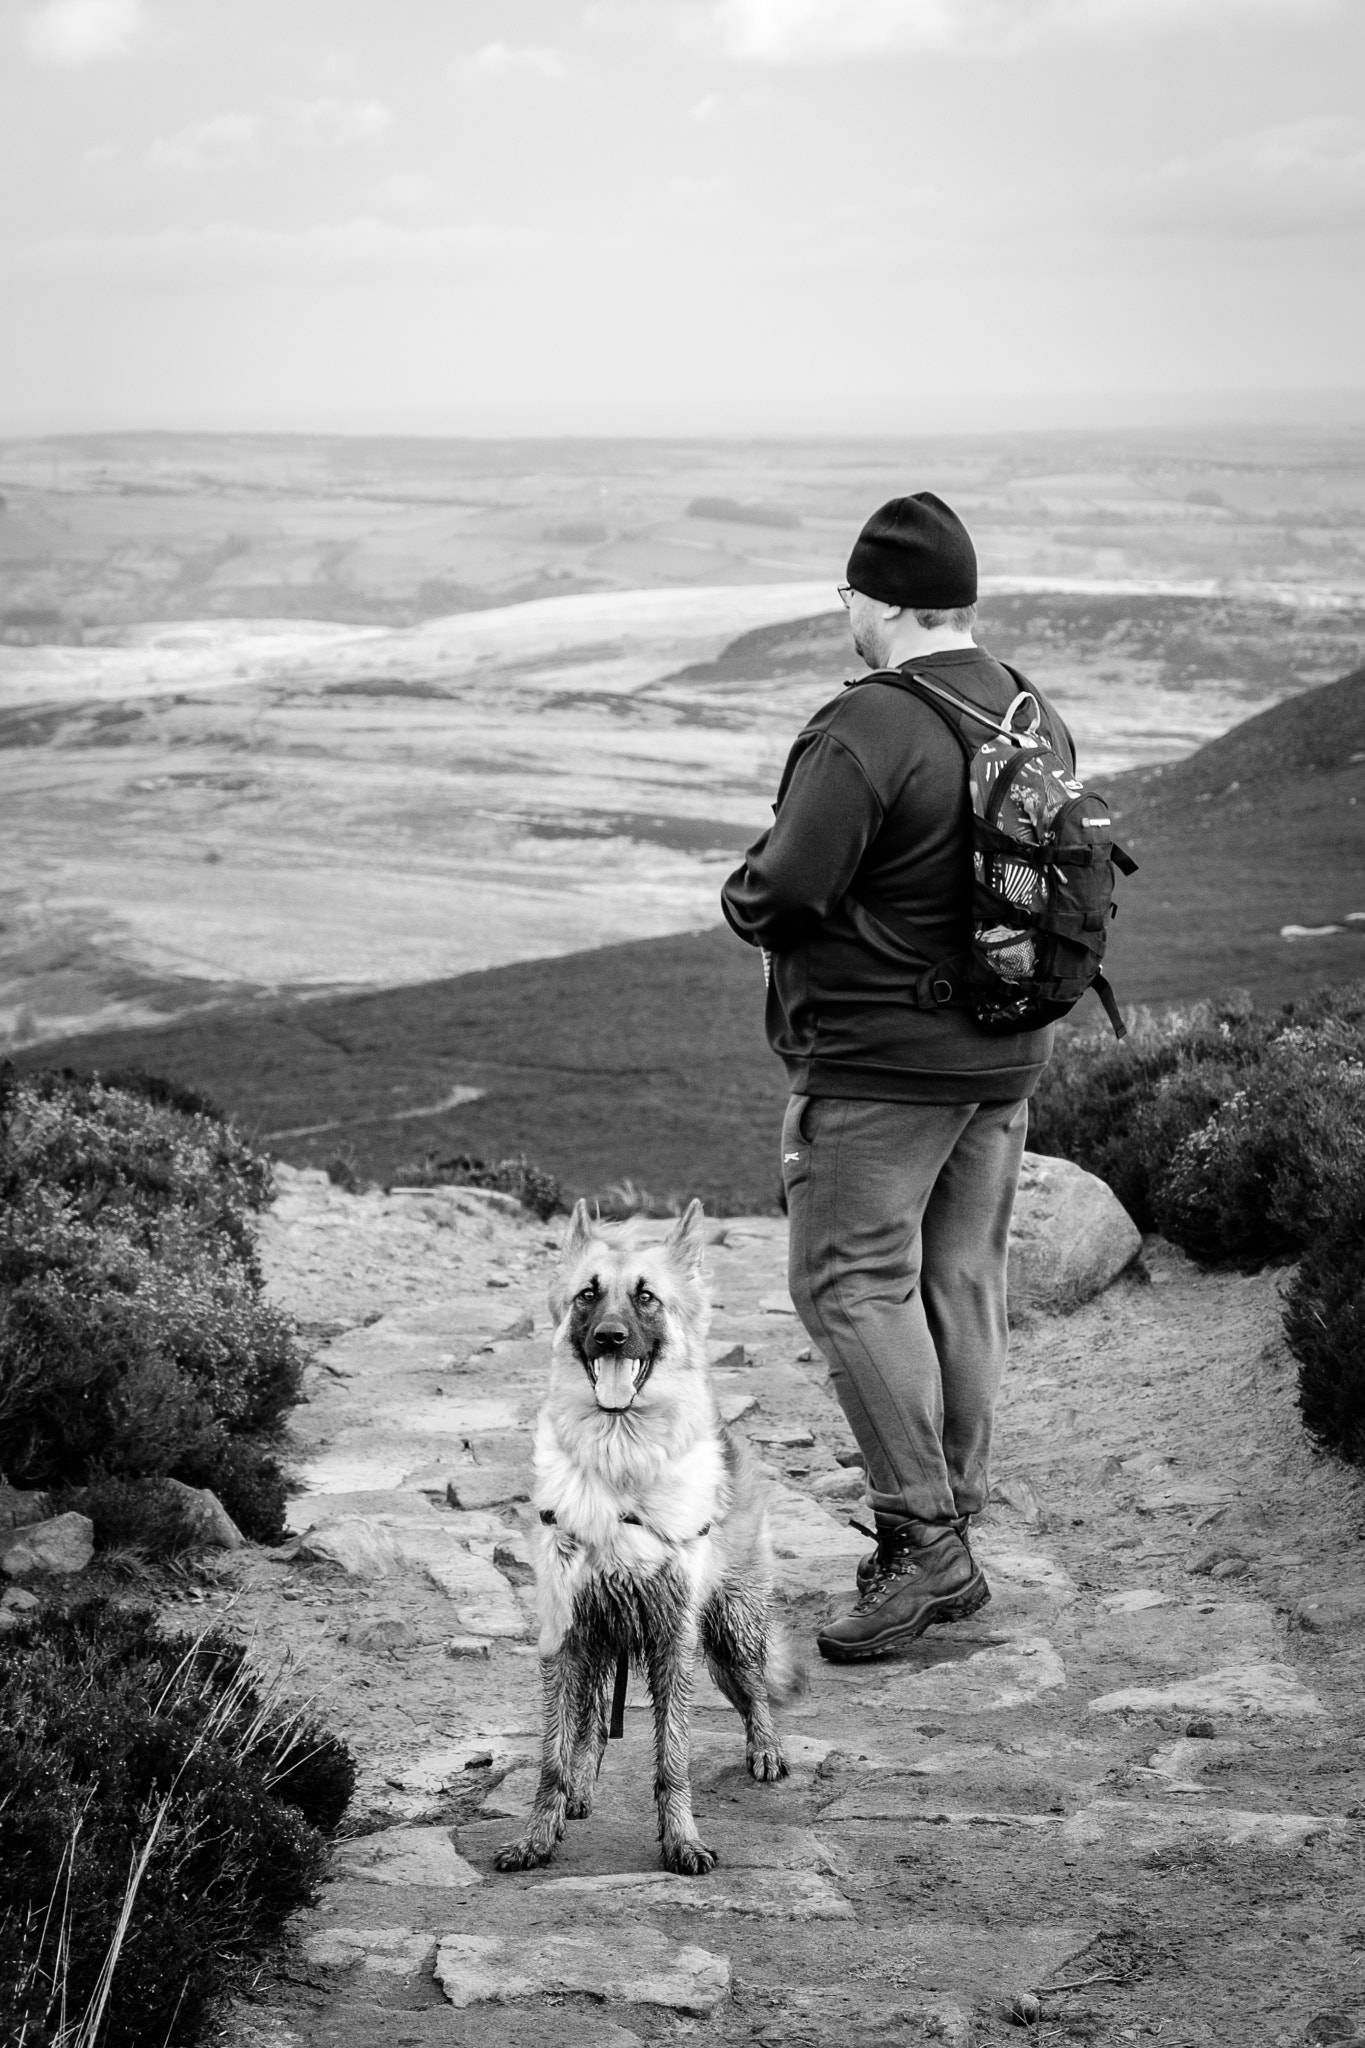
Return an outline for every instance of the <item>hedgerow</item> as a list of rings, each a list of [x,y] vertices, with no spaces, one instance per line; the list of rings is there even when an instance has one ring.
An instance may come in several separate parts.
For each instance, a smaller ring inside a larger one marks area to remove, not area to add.
[[[282,1535],[285,1480],[272,1445],[300,1387],[303,1357],[293,1323],[264,1299],[254,1219],[272,1196],[271,1169],[203,1099],[133,1076],[116,1082],[51,1073],[22,1077],[0,1069],[0,1426],[6,1478],[18,1486],[61,1490],[113,1478],[132,1484],[169,1476],[214,1490],[245,1533],[268,1542]],[[131,1506],[124,1492],[117,1517],[126,1534]]]
[[[199,2039],[208,2009],[279,1932],[289,1913],[314,1899],[327,1854],[325,1837],[342,1817],[354,1783],[355,1763],[343,1744],[251,1676],[242,1649],[221,1635],[161,1635],[153,1612],[95,1599],[64,1609],[48,1605],[6,1635],[0,1688],[0,2039],[36,2048],[98,2042],[102,2048],[176,2047]]]
[[[490,1164],[473,1155],[459,1154],[443,1158],[432,1152],[395,1179],[395,1183],[421,1186],[462,1185],[484,1188],[510,1194],[543,1221],[566,1212],[569,1206],[558,1178],[519,1155]]]
[[[1108,1181],[1143,1230],[1158,1230],[1204,1265],[1252,1269],[1273,1260],[1300,1260],[1286,1293],[1285,1328],[1300,1365],[1300,1400],[1306,1424],[1321,1439],[1352,1458],[1365,1458],[1365,981],[1318,991],[1270,1016],[1242,1001],[1140,1020],[1126,1041],[1072,1040],[1053,1061],[1035,1098],[1030,1137],[1035,1149],[1071,1158]]]

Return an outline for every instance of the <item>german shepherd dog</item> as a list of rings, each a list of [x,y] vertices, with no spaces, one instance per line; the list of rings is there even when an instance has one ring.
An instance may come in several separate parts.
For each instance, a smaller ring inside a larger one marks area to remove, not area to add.
[[[634,1227],[597,1224],[581,1200],[572,1214],[550,1303],[556,1321],[548,1398],[539,1417],[535,1442],[539,1640],[544,1701],[544,1750],[538,1789],[527,1833],[497,1852],[502,1871],[548,1863],[569,1819],[587,1817],[608,1734],[607,1697],[616,1672],[611,1732],[619,1734],[628,1659],[643,1671],[653,1700],[658,1822],[664,1868],[686,1876],[709,1872],[717,1858],[697,1833],[689,1782],[689,1715],[693,1668],[700,1648],[717,1685],[745,1720],[748,1771],[759,1781],[777,1781],[788,1773],[770,1709],[796,1689],[792,1661],[772,1609],[773,1563],[765,1510],[751,1457],[719,1422],[704,1348],[711,1310],[703,1274],[704,1232],[702,1206],[694,1200],[662,1245],[641,1244]]]

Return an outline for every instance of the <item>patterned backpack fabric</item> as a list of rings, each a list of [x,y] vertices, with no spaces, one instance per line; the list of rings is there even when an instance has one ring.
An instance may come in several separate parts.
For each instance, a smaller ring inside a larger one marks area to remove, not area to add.
[[[1102,966],[1116,874],[1133,875],[1137,865],[1114,841],[1108,803],[1080,783],[1043,728],[1040,702],[1018,671],[1008,669],[1020,690],[1000,720],[922,674],[883,670],[878,677],[900,685],[939,714],[964,749],[972,811],[971,929],[968,954],[936,964],[921,978],[916,997],[925,1008],[951,1003],[967,1007],[983,1030],[1002,1033],[1031,1030],[1064,1017],[1089,989],[1095,989],[1119,1038],[1126,1030]]]

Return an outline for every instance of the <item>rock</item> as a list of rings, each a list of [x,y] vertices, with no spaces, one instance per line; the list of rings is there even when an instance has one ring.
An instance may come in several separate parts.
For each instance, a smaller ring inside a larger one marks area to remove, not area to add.
[[[1291,1612],[1290,1625],[1306,1632],[1326,1633],[1339,1628],[1359,1627],[1365,1620],[1365,1585],[1351,1585],[1336,1588],[1309,1596],[1298,1602]]]
[[[783,1871],[748,1869],[741,1874],[712,1873],[704,1882],[660,1871],[561,1878],[547,1882],[539,1888],[552,1895],[577,1896],[605,1901],[616,1911],[682,1910],[788,1921],[854,1920],[854,1909],[825,1876],[811,1870]]]
[[[468,1510],[488,1509],[518,1501],[530,1500],[531,1476],[529,1467],[470,1466],[458,1468],[449,1474],[446,1491],[448,1503],[452,1508]]]
[[[861,1499],[866,1492],[866,1479],[862,1468],[842,1468],[835,1472],[820,1474],[810,1482],[809,1490],[817,1499],[851,1502]]]
[[[0,1479],[0,1536],[11,1530],[43,1521],[49,1514],[49,1495],[41,1491],[16,1489]]]
[[[535,1333],[535,1320],[532,1313],[526,1312],[497,1332],[493,1342],[506,1342],[530,1339]]]
[[[440,1827],[400,1826],[343,1842],[337,1851],[336,1866],[338,1874],[382,1885],[464,1890],[483,1882],[481,1874],[457,1852],[448,1831]]]
[[[488,1660],[493,1639],[486,1636],[468,1634],[451,1637],[444,1645],[444,1654],[453,1660],[474,1659]]]
[[[439,1945],[434,1974],[451,2005],[459,2009],[486,2003],[504,2003],[527,1997],[581,1994],[610,2003],[655,2005],[697,2016],[708,2016],[730,1992],[729,1958],[695,1947],[679,1944],[655,1929],[624,1924],[600,1935],[588,1931],[523,1938],[471,1934],[447,1936]]]
[[[901,1662],[884,1692],[851,1695],[849,1705],[884,1711],[935,1709],[952,1713],[985,1713],[1028,1705],[1047,1691],[1066,1687],[1065,1664],[1051,1643],[1041,1637],[982,1649],[959,1661],[940,1663],[916,1670]]]
[[[216,1494],[209,1489],[198,1489],[173,1479],[164,1482],[173,1492],[197,1540],[206,1547],[232,1551],[244,1547],[246,1540],[222,1505]]]
[[[392,1535],[379,1524],[357,1517],[327,1523],[308,1531],[301,1539],[295,1553],[296,1562],[335,1565],[349,1576],[360,1579],[386,1578],[402,1571],[404,1559]]]
[[[720,1397],[717,1404],[721,1419],[728,1427],[734,1425],[747,1415],[757,1411],[759,1404],[757,1398],[751,1394],[740,1394]]]
[[[406,1977],[414,1975],[424,1966],[437,1944],[436,1935],[399,1928],[357,1929],[334,1926],[306,1936],[303,1945],[305,1956],[310,1963],[321,1967],[345,1968],[362,1961],[367,1972]]]
[[[1225,1713],[1292,1719],[1323,1717],[1327,1711],[1289,1666],[1272,1662],[1226,1668],[1160,1686],[1127,1688],[1089,1701],[1091,1713],[1125,1712],[1190,1714]]]
[[[18,1528],[6,1538],[0,1538],[0,1568],[9,1578],[22,1578],[40,1574],[72,1574],[81,1571],[89,1564],[94,1548],[94,1530],[92,1520],[78,1513],[70,1512]]]
[[[1093,1847],[1116,1841],[1131,1849],[1148,1850],[1199,1841],[1232,1847],[1293,1850],[1326,1835],[1345,1841],[1355,1835],[1358,1825],[1343,1816],[1219,1809],[1206,1807],[1142,1805],[1121,1800],[1099,1800],[1073,1815],[1062,1823],[1062,1840],[1075,1847]]]
[[[797,1311],[789,1293],[765,1293],[758,1298],[758,1306],[761,1311],[768,1314],[782,1315],[796,1317]]]
[[[524,1586],[534,1583],[535,1569],[530,1556],[525,1537],[519,1532],[508,1532],[504,1539],[496,1544],[493,1553],[493,1566],[514,1586]]]
[[[1174,1604],[1174,1596],[1156,1589],[1146,1588],[1136,1588],[1125,1591],[1101,1596],[1100,1603],[1110,1614],[1119,1615],[1140,1613],[1158,1607]]]
[[[1009,1507],[1029,1524],[1039,1525],[1044,1523],[1044,1513],[1034,1490],[1027,1480],[1016,1478],[999,1481],[991,1488],[990,1499],[993,1504]]]
[[[1359,2034],[1355,2019],[1344,2013],[1321,2013],[1308,2020],[1303,2037],[1307,2048],[1326,2048],[1326,2044],[1358,2040]]]
[[[1017,1994],[1009,2003],[1007,2017],[1013,2024],[1025,2026],[1036,2026],[1041,2016],[1041,2001],[1035,1993],[1025,1991]]]
[[[1146,1516],[1172,1512],[1211,1511],[1230,1503],[1235,1497],[1232,1488],[1193,1479],[1168,1486],[1139,1496],[1134,1504],[1137,1513]],[[1220,1554],[1228,1555],[1225,1548]]]
[[[1008,1285],[1010,1308],[1054,1312],[1082,1303],[1110,1284],[1139,1254],[1142,1233],[1105,1183],[1069,1161],[1025,1152],[1010,1234]]]
[[[17,1586],[11,1586],[0,1597],[0,1610],[8,1613],[19,1614],[35,1610],[40,1604],[37,1596]]]
[[[775,1427],[751,1432],[750,1441],[765,1448],[800,1449],[813,1447],[815,1440],[813,1433],[807,1429],[798,1426],[789,1428]]]
[[[420,1631],[408,1620],[398,1615],[382,1615],[352,1624],[344,1638],[349,1647],[367,1653],[390,1653],[419,1647],[423,1639]]]
[[[744,1343],[735,1343],[710,1359],[711,1370],[722,1370],[743,1368],[749,1361]]]

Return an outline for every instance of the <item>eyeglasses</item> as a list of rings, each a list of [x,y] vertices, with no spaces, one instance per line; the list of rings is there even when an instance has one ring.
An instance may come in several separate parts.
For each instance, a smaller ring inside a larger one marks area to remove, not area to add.
[[[847,583],[836,585],[837,593],[845,609],[849,608],[854,587]]]

